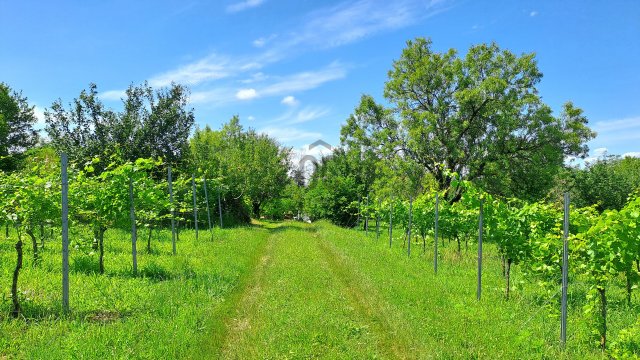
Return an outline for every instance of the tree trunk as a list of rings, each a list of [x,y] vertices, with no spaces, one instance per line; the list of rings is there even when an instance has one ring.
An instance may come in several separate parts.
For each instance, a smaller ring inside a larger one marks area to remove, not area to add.
[[[632,288],[631,277],[631,273],[629,270],[626,274],[626,283],[627,299],[627,303],[630,307],[631,305]]]
[[[468,241],[469,237],[467,234],[465,237],[465,251],[468,251]]]
[[[99,250],[99,270],[100,274],[104,274],[104,232],[107,230],[103,228],[99,228],[97,231],[98,244]]]
[[[426,252],[426,235],[427,234],[423,233],[421,235],[423,242],[423,254],[427,253]]]
[[[32,229],[27,227],[26,231],[25,231],[29,236],[31,240],[32,244],[33,254],[33,262],[35,266],[39,261],[38,250],[38,246],[37,239]]]
[[[506,297],[507,301],[509,299],[510,291],[510,272],[512,260],[511,259],[507,259],[506,272],[505,274],[506,278]]]
[[[256,218],[259,219],[260,219],[260,209],[261,205],[260,202],[256,201],[255,200],[252,204],[253,213]]]
[[[459,255],[461,255],[461,241],[458,235],[455,236],[457,242],[458,254]]]
[[[39,225],[41,244],[41,248],[44,249],[45,247],[45,238],[44,223],[42,222],[41,221]]]
[[[506,259],[504,255],[502,255],[501,258],[502,272],[502,276],[505,277],[506,275]]]
[[[15,269],[13,274],[13,278],[11,292],[12,300],[13,304],[13,308],[11,313],[14,318],[17,318],[20,312],[20,306],[18,298],[17,287],[19,274],[21,267],[22,269],[23,255],[22,247],[23,245],[21,238],[16,244],[15,247],[17,254],[17,260]]]
[[[607,321],[607,306],[606,293],[604,288],[597,288],[600,299],[600,324],[599,328],[601,349],[604,351],[606,348],[606,343]]]
[[[7,224],[9,223],[5,224],[5,238],[9,238],[9,224]]]
[[[178,221],[180,220],[176,221],[175,231],[176,235],[176,242],[177,242],[181,241],[179,239],[179,227],[180,221]]]
[[[151,252],[151,246],[152,230],[152,226],[149,227],[149,232],[147,244],[147,251],[150,252]]]

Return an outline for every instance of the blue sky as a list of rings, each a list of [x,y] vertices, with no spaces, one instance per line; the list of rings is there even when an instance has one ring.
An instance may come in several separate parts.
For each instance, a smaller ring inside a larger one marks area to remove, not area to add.
[[[3,39],[0,48],[0,80],[25,93],[40,113],[58,97],[67,103],[91,82],[95,82],[106,104],[118,109],[122,91],[130,84],[148,80],[152,86],[164,86],[174,81],[189,85],[198,125],[218,128],[234,114],[240,115],[242,124],[270,134],[286,145],[297,148],[321,138],[332,144],[338,144],[340,127],[358,103],[361,94],[367,93],[384,103],[382,95],[385,80],[393,60],[398,58],[407,40],[420,36],[431,38],[437,51],[457,48],[462,54],[473,44],[492,41],[516,53],[535,52],[544,77],[538,88],[544,101],[557,111],[567,100],[584,109],[592,127],[600,135],[589,144],[595,156],[606,149],[613,154],[640,154],[640,1],[476,1],[436,0],[285,1],[265,0],[194,1],[72,1],[60,2],[0,0],[0,23],[3,29]]]

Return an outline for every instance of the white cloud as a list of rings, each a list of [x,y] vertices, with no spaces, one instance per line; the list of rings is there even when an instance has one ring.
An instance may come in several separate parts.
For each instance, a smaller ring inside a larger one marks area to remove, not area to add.
[[[36,124],[34,126],[35,129],[38,130],[44,129],[45,125],[46,125],[44,113],[44,109],[38,106],[39,105],[34,105],[34,114],[37,120]]]
[[[126,97],[126,91],[124,90],[112,90],[108,91],[102,92],[98,94],[99,99],[100,99],[104,101],[116,101],[121,100],[121,99]]]
[[[173,82],[192,86],[238,75],[240,73],[250,71],[261,68],[262,64],[254,60],[238,58],[234,59],[214,54],[189,64],[184,65],[176,69],[165,72],[150,79],[149,84],[154,87],[161,87],[168,86]]]
[[[315,71],[302,72],[281,78],[277,81],[261,90],[261,94],[275,96],[307,90],[315,88],[327,82],[343,78],[346,76],[346,68],[340,64],[334,63],[321,70]]]
[[[294,24],[291,31],[287,34],[271,35],[254,40],[254,45],[260,48],[270,44],[267,49],[255,54],[240,56],[213,54],[151,77],[148,83],[153,87],[165,87],[173,82],[190,86],[192,91],[191,102],[221,105],[243,99],[267,96],[284,96],[319,87],[326,82],[344,78],[347,73],[345,66],[335,63],[324,69],[277,76],[256,71],[283,59],[311,49],[320,49],[339,46],[357,41],[375,34],[408,26],[445,10],[449,7],[450,0],[360,0],[355,2],[345,1],[337,5],[331,5],[310,13],[302,18],[299,24]],[[245,0],[229,5],[227,10],[233,13],[263,4],[264,0]],[[261,86],[251,85],[256,93],[234,87],[233,82],[245,84],[261,83]],[[115,100],[121,96],[120,90],[112,90],[104,93],[105,97]],[[241,78],[247,73],[253,74],[248,77]]]
[[[421,19],[429,17],[445,10],[447,1],[435,0],[430,1],[404,0],[389,1],[383,0],[361,0],[354,2],[348,1],[329,7],[311,13],[302,31],[290,41],[292,42],[310,44],[322,47],[333,47],[350,43],[380,32],[396,29],[412,25]]]
[[[308,122],[320,118],[324,117],[330,113],[330,109],[323,107],[307,107],[299,111],[289,111],[281,116],[271,121],[271,123],[284,124],[298,124]]]
[[[605,147],[600,147],[592,150],[590,156],[586,157],[584,160],[585,163],[589,163],[594,162],[600,159],[602,159],[607,155],[608,151],[609,150]]]
[[[284,97],[281,101],[282,104],[289,106],[296,106],[300,103],[299,102],[294,96],[289,95],[289,96]]]
[[[633,157],[640,158],[640,152],[627,152],[622,155],[623,158],[628,157]]]
[[[273,45],[261,55],[262,61],[269,62],[277,61],[303,50],[314,49],[323,49],[340,46],[355,42],[379,33],[390,31],[409,26],[446,10],[450,7],[450,0],[361,0],[359,1],[346,1],[311,12],[302,18],[301,23],[289,33],[278,36],[278,41],[273,41]],[[262,44],[259,40],[258,45]]]
[[[248,88],[250,89],[243,89],[239,90],[236,94],[236,98],[240,100],[249,100],[258,97],[258,94],[256,90],[252,88]]]
[[[261,82],[266,80],[270,77],[261,72],[258,72],[253,74],[252,73],[251,77],[243,80],[240,80],[241,83],[247,84],[257,82]]]
[[[236,99],[233,93],[230,89],[224,88],[217,88],[212,90],[200,91],[192,92],[189,98],[190,104],[200,104],[221,105],[235,101]]]
[[[327,82],[339,79],[346,76],[346,67],[338,63],[334,63],[320,70],[303,72],[281,77],[273,76],[268,76],[261,73],[258,77],[254,73],[254,78],[259,79],[263,83],[268,82],[260,87],[256,86],[238,89],[229,84],[218,86],[215,89],[195,91],[190,95],[190,103],[197,104],[224,105],[235,101],[248,100],[260,97],[265,97],[280,96],[312,89],[318,87]],[[246,81],[240,81],[243,83],[249,83]]]
[[[608,151],[609,150],[605,147],[601,147],[593,150],[593,155],[596,157],[601,157],[606,155]]]
[[[640,116],[636,117],[633,117],[621,119],[606,121],[599,121],[594,124],[593,129],[598,132],[603,132],[618,131],[632,129],[640,129]]]
[[[268,43],[277,37],[277,35],[273,34],[267,37],[261,37],[257,39],[252,42],[253,46],[257,48],[261,48],[265,46]]]
[[[243,11],[252,8],[256,7],[264,3],[264,0],[247,0],[228,5],[226,9],[227,12],[232,13]]]
[[[531,11],[529,14],[530,17],[534,17],[538,15],[538,12],[534,10],[535,11]]]
[[[247,118],[247,120],[252,121],[256,120],[255,119],[255,117],[251,115],[250,114]]]
[[[619,144],[621,142],[633,140],[640,140],[640,116],[636,117],[632,117],[614,120],[596,122],[592,127],[593,130],[597,132],[597,136],[594,142],[605,145],[611,146]]]
[[[318,132],[306,131],[295,128],[289,127],[266,127],[257,131],[263,133],[264,133],[278,140],[279,142],[284,143],[297,141],[304,140],[314,140],[322,138],[322,134]]]

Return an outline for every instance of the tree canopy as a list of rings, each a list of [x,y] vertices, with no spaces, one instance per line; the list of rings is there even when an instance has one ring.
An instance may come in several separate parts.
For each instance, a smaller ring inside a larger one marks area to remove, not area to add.
[[[493,44],[483,44],[472,46],[465,56],[459,56],[455,48],[443,53],[433,51],[430,40],[419,38],[408,42],[399,59],[394,62],[385,85],[384,96],[393,105],[389,110],[377,104],[372,97],[365,95],[342,129],[343,144],[370,149],[384,158],[400,156],[423,166],[436,180],[440,189],[450,189],[454,174],[479,183],[492,192],[529,198],[542,196],[552,185],[549,179],[561,169],[566,156],[586,157],[588,149],[585,143],[596,135],[587,126],[587,120],[580,109],[569,103],[565,104],[561,116],[554,116],[550,107],[543,103],[536,87],[542,77],[533,54],[516,55]],[[456,201],[462,193],[456,186],[448,193],[450,201]],[[523,186],[523,179],[531,180],[532,186]]]
[[[28,100],[21,92],[12,90],[9,86],[4,83],[0,83],[0,170],[7,171],[14,171],[18,166],[23,154],[30,148],[36,145],[38,141],[38,135],[34,127],[37,121],[34,110],[35,106],[29,105]]]
[[[221,130],[215,131],[208,127],[196,130],[190,143],[193,166],[207,177],[216,180],[216,185],[225,195],[226,200],[232,207],[237,208],[242,206],[236,200],[243,199],[249,202],[254,216],[260,217],[262,205],[272,199],[278,198],[288,183],[290,149],[281,146],[273,139],[252,129],[244,130],[240,124],[238,117],[234,116],[228,123],[224,124]]]
[[[139,86],[130,85],[123,100],[123,110],[119,112],[105,107],[99,98],[96,84],[90,84],[88,90],[82,90],[79,97],[74,99],[66,109],[61,100],[55,101],[45,113],[46,129],[53,147],[68,154],[72,161],[86,162],[96,156],[118,154],[122,160],[131,161],[139,158],[162,157],[169,163],[183,162],[188,154],[188,139],[195,120],[192,109],[187,108],[188,90],[180,85],[172,84],[169,88],[154,90],[145,83]]]

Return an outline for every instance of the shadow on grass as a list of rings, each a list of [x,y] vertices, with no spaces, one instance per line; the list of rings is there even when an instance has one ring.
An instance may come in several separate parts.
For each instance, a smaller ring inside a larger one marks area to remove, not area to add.
[[[98,309],[75,312],[73,310],[68,314],[64,314],[60,301],[52,305],[39,304],[34,302],[22,300],[21,305],[21,311],[17,319],[10,316],[10,310],[0,312],[0,321],[22,321],[27,325],[50,321],[68,320],[102,324],[111,323],[121,320],[131,315],[131,312],[120,311],[116,309]]]
[[[260,220],[260,222],[252,222],[249,227],[260,229],[264,229],[270,232],[277,233],[287,231],[292,231],[314,233],[318,231],[317,227],[315,226],[300,222],[292,221],[270,221]]]

